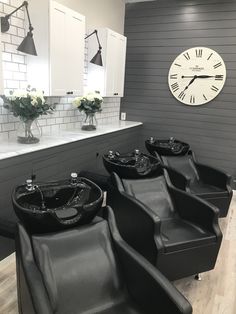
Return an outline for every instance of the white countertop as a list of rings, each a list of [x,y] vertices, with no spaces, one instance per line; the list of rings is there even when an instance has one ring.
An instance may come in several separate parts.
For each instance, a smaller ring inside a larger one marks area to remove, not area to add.
[[[0,160],[17,156],[49,148],[82,140],[115,132],[123,130],[142,125],[142,122],[123,121],[119,121],[111,124],[102,125],[98,125],[97,130],[93,131],[82,131],[81,129],[67,130],[62,130],[58,132],[54,133],[50,135],[45,135],[40,138],[40,142],[35,144],[21,144],[17,142],[17,138],[6,141],[0,141]]]

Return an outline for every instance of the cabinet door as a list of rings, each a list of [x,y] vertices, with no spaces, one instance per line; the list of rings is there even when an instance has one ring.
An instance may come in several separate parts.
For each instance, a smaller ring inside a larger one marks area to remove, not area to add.
[[[125,70],[126,50],[126,37],[123,36],[115,32],[109,31],[108,32],[107,54],[106,57],[107,62],[106,65],[106,96],[115,97],[123,97],[124,83]]]
[[[105,93],[107,97],[113,97],[116,92],[115,91],[115,79],[117,68],[117,62],[119,62],[117,58],[117,36],[118,34],[109,30],[108,33],[107,41],[106,60],[105,68],[106,73],[105,84]]]
[[[114,83],[114,96],[121,97],[123,97],[124,91],[125,68],[126,54],[126,37],[122,36],[117,36],[116,43],[116,61],[115,66],[116,66],[115,70]]]
[[[66,80],[67,82],[66,73],[66,32],[67,26],[66,28],[67,18],[67,8],[61,5],[54,1],[51,1],[50,20],[50,94],[56,96],[62,96],[66,94]]]
[[[85,17],[72,10],[68,10],[67,20],[66,39],[66,62],[65,62],[67,77],[66,87],[67,89],[67,93],[73,93],[73,95],[83,95],[84,75],[84,56],[85,38]]]
[[[0,50],[0,95],[4,94],[3,81],[3,76],[2,61],[2,44],[0,47],[1,47]],[[1,31],[0,33],[0,44],[1,42]]]
[[[100,29],[98,34],[101,42],[102,47],[102,51],[103,67],[98,66],[89,64],[88,67],[88,87],[94,90],[99,90],[103,96],[108,97],[123,97],[124,81],[125,70],[126,48],[126,37],[115,32],[109,29]],[[89,56],[89,61],[94,54],[97,48],[96,38],[89,38],[88,42],[89,42],[88,50]]]

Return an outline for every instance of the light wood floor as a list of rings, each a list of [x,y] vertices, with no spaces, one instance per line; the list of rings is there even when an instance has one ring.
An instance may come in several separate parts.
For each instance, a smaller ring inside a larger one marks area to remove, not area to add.
[[[236,314],[236,195],[234,194],[229,213],[227,218],[219,220],[224,237],[215,269],[202,275],[202,281],[197,281],[190,277],[176,281],[174,284],[186,297],[192,305],[194,310],[193,314]],[[17,301],[16,286],[15,263],[15,254],[13,254],[0,262],[0,314],[17,314]]]

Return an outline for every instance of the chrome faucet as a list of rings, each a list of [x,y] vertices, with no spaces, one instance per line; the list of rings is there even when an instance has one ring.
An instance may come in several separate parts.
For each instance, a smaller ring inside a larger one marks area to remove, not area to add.
[[[71,184],[74,185],[78,183],[78,174],[76,173],[71,173]]]

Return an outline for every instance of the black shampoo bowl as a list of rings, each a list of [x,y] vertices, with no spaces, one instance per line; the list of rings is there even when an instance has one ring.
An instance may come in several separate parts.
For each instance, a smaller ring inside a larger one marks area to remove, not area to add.
[[[106,169],[109,173],[116,172],[120,177],[125,178],[131,178],[135,179],[152,176],[160,173],[161,169],[160,162],[155,157],[142,153],[138,150],[134,150],[136,151],[130,153],[124,154],[120,154],[119,152],[115,152],[115,153],[111,151],[107,154],[103,156],[103,162]]]
[[[49,232],[56,231],[77,225],[87,224],[93,219],[101,207],[103,199],[103,194],[100,188],[91,181],[85,178],[76,176],[78,174],[72,174],[71,179],[58,181],[54,182],[34,184],[31,180],[27,180],[26,184],[18,186],[13,192],[12,197],[13,206],[16,214],[20,220],[24,223],[26,227],[34,232]]]
[[[169,139],[155,139],[152,137],[145,141],[145,145],[148,151],[154,156],[156,151],[159,155],[170,156],[175,156],[184,155],[189,151],[190,147],[187,143],[179,141],[172,137]]]

